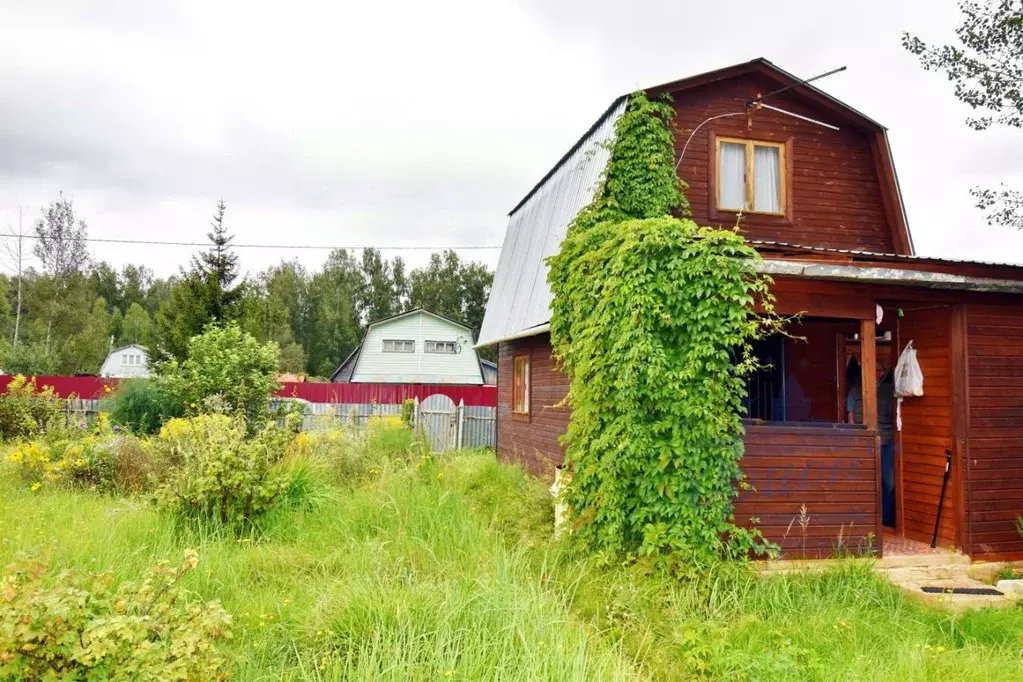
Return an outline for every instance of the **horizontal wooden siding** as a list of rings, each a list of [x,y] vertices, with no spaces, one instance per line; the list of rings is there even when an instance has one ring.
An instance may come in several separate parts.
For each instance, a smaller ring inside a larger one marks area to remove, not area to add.
[[[748,426],[746,430],[745,453],[741,467],[751,488],[741,493],[736,503],[735,520],[741,525],[751,525],[751,518],[759,519],[755,524],[769,540],[781,545],[784,557],[820,557],[832,554],[839,545],[856,552],[872,546],[877,550],[878,514],[877,462],[875,432],[863,429],[786,424]],[[808,524],[804,530],[800,525],[800,509],[804,504],[808,515]]]
[[[968,505],[972,555],[976,558],[1023,558],[1023,540],[1016,528],[1016,519],[1023,515],[1023,305],[971,305],[967,306],[968,436],[969,478]]]

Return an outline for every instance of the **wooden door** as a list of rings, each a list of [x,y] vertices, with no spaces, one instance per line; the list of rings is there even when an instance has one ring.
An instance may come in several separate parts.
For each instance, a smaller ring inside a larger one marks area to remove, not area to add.
[[[923,375],[923,396],[905,398],[902,403],[902,430],[896,433],[897,463],[897,528],[908,538],[930,543],[934,529],[947,454],[953,447],[953,408],[951,366],[951,308],[947,306],[924,308],[904,308],[903,317],[898,320],[898,354],[912,340]],[[938,541],[942,546],[955,546],[959,536],[957,500],[959,473],[954,466],[945,495]]]

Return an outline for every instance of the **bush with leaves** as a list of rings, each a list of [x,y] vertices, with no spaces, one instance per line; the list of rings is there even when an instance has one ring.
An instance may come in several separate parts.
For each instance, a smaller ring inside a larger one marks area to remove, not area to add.
[[[195,682],[227,679],[231,670],[228,659],[217,650],[221,641],[230,638],[231,618],[217,601],[204,603],[193,600],[180,584],[181,578],[198,564],[198,555],[192,550],[186,550],[184,560],[177,568],[161,562],[142,581],[116,584],[111,573],[82,574],[68,570],[52,575],[44,563],[23,557],[6,568],[0,585],[0,678],[12,680],[95,680],[178,681]]]
[[[48,386],[38,387],[35,378],[28,379],[22,375],[17,375],[10,380],[5,393],[0,396],[0,437],[6,439],[31,438],[45,430],[51,423],[62,419],[64,401],[57,397],[52,388]]]
[[[415,399],[407,399],[402,403],[401,412],[401,420],[408,428],[415,428],[416,404]]]
[[[242,417],[222,414],[205,414],[196,417],[170,420],[161,428],[157,446],[165,453],[169,474],[157,491],[159,505],[183,519],[214,522],[232,529],[242,529],[250,526],[271,509],[294,496],[292,487],[296,467],[289,449],[294,437],[294,429],[269,425],[250,438],[246,438],[246,422]]]
[[[202,334],[192,337],[188,342],[186,359],[180,363],[174,358],[156,364],[157,380],[161,388],[176,398],[191,413],[200,412],[203,401],[213,396],[220,396],[231,409],[245,414],[254,424],[265,420],[271,395],[280,386],[276,379],[278,348],[274,342],[260,343],[251,335],[241,330],[236,323],[223,326],[208,326]]]
[[[107,413],[100,413],[94,424],[90,425],[83,421],[68,428],[51,429],[45,436],[16,444],[6,456],[18,468],[24,481],[34,490],[53,485],[65,485],[121,494],[133,494],[145,490],[159,475],[160,463],[147,442],[119,431],[120,427],[111,424]]]
[[[673,569],[769,549],[759,533],[735,526],[732,505],[742,475],[744,375],[756,366],[750,343],[775,328],[774,317],[756,315],[755,303],[770,313],[769,280],[756,273],[757,254],[737,232],[704,228],[682,217],[687,205],[674,170],[670,130],[671,106],[632,95],[626,113],[617,121],[616,136],[600,190],[572,224],[558,254],[549,260],[549,282],[552,290],[551,339],[557,360],[570,379],[571,418],[564,443],[572,477],[565,496],[574,516],[575,537],[590,549],[615,556],[642,556]]]
[[[184,404],[180,399],[172,394],[163,386],[154,381],[141,379],[123,381],[113,397],[111,416],[114,423],[127,428],[136,434],[147,435],[155,434],[167,420],[184,415]]]

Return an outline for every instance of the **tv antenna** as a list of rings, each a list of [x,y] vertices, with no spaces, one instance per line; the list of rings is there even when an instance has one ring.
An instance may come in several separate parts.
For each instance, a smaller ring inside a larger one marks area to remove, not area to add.
[[[728,117],[745,115],[747,119],[747,128],[752,129],[753,115],[762,109],[766,109],[833,130],[838,131],[839,127],[806,116],[764,103],[764,100],[768,98],[846,70],[846,65],[841,67],[798,81],[764,94],[760,93],[744,101],[744,110],[711,116],[703,121],[693,129],[684,146],[675,167],[676,172],[679,167],[689,145],[695,135],[703,126],[711,121]]]

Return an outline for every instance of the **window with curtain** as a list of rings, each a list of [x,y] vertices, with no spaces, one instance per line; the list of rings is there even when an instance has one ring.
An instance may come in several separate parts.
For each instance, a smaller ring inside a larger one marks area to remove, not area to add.
[[[784,144],[770,142],[723,138],[718,138],[717,143],[717,206],[719,210],[775,214],[783,214],[785,209]]]

